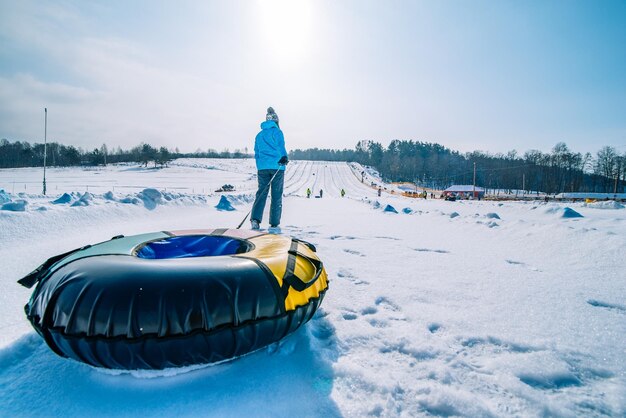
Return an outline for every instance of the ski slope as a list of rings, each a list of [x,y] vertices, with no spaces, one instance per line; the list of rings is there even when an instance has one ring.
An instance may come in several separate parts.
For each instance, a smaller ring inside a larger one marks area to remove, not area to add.
[[[342,189],[346,192],[345,197],[361,199],[367,197],[375,197],[377,193],[373,188],[369,187],[360,181],[357,172],[359,170],[351,167],[356,164],[351,165],[341,162],[302,161],[293,163],[285,178],[284,194],[288,196],[293,196],[306,197],[306,191],[309,187],[312,192],[312,196],[318,196],[320,190],[324,190],[324,196],[329,197],[339,197]]]
[[[124,372],[95,369],[54,355],[25,319],[23,307],[32,293],[15,282],[53,255],[121,234],[128,235],[159,230],[235,227],[250,209],[256,187],[254,160],[188,160],[175,160],[168,168],[156,169],[125,165],[88,169],[76,168],[50,169],[47,173],[49,196],[40,195],[41,169],[0,170],[0,202],[23,202],[24,211],[0,211],[0,416],[270,416],[384,416],[624,416],[626,412],[626,284],[626,208],[610,201],[591,204],[422,200],[384,192],[380,198],[369,183],[380,181],[368,174],[365,184],[360,181],[361,167],[344,163],[291,161],[285,174],[282,232],[315,243],[330,276],[330,288],[320,310],[310,323],[280,343],[225,364],[151,372]],[[215,209],[222,194],[213,192],[227,182],[237,189],[228,195],[236,211],[228,212]],[[306,198],[307,186],[317,195],[324,189],[323,198]],[[67,192],[70,203],[50,203]],[[583,217],[565,218],[567,206]],[[383,212],[389,204],[399,213]],[[144,192],[145,187],[159,190],[158,194]]]

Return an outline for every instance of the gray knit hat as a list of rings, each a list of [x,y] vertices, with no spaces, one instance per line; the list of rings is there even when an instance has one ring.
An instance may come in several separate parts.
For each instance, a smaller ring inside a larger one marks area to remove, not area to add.
[[[266,117],[266,121],[271,121],[269,120],[276,122],[278,125],[279,121],[279,117],[278,116],[272,107],[268,107]]]

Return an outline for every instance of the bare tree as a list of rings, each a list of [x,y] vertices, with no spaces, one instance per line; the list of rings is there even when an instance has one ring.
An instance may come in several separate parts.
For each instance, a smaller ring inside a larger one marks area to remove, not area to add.
[[[618,154],[615,148],[608,146],[604,146],[597,152],[594,173],[604,178],[603,187],[605,193],[611,193],[613,190],[613,180],[619,176]]]

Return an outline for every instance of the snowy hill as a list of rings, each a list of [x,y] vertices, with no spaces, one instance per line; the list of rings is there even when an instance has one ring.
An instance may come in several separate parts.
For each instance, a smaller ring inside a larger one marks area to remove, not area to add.
[[[23,307],[32,293],[15,282],[51,256],[121,234],[127,235],[160,230],[235,227],[250,209],[256,187],[254,160],[177,160],[168,168],[158,170],[119,165],[91,170],[76,168],[48,170],[48,196],[40,195],[40,169],[0,170],[0,205],[17,204],[0,211],[0,416],[217,416],[624,416],[626,412],[626,267],[626,209],[621,205],[569,204],[569,208],[583,217],[568,217],[567,205],[552,203],[419,200],[378,192],[360,181],[360,169],[341,162],[290,162],[285,177],[283,233],[314,242],[330,276],[330,288],[320,310],[310,323],[280,343],[228,363],[156,372],[118,372],[97,369],[54,355],[25,319]],[[223,184],[233,184],[236,190],[226,194],[236,211],[221,211],[215,208],[223,194],[213,192]],[[306,199],[307,186],[317,195],[322,188],[325,197]],[[389,204],[399,213],[384,211]]]

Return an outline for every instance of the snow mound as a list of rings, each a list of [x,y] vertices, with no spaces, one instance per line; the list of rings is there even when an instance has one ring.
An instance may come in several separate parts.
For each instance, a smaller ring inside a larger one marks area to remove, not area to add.
[[[117,200],[114,195],[112,191],[107,191],[103,196],[104,199],[111,201],[115,201]]]
[[[222,195],[219,202],[215,207],[216,209],[224,211],[234,211],[235,209],[227,197],[228,196]]]
[[[72,198],[71,194],[65,193],[64,194],[55,200],[50,203],[55,204],[66,204],[71,202]]]
[[[0,204],[3,204],[11,201],[12,200],[9,193],[5,192],[5,190],[4,189],[0,189]]]
[[[80,207],[89,206],[93,200],[93,196],[90,192],[85,192],[84,194],[79,197],[80,198],[71,205],[71,207]]]
[[[229,195],[225,195],[231,203],[232,204],[240,204],[253,203],[254,201],[254,195],[250,194],[242,194],[238,195],[230,194]]]
[[[485,215],[486,218],[493,219],[501,219],[499,215],[497,213],[491,212]]]
[[[156,189],[152,188],[147,188],[140,192],[137,196],[142,202],[143,200],[144,205],[147,209],[151,210],[155,209],[157,205],[163,203],[162,199],[163,197],[162,193]]]
[[[552,214],[559,213],[562,209],[560,206],[556,205],[551,205],[547,207],[546,208],[544,212],[547,214]]]
[[[3,204],[0,208],[0,210],[13,211],[17,212],[20,211],[25,211],[28,203],[26,200],[20,200],[22,199],[12,202],[8,202]]]
[[[384,209],[384,212],[394,213],[396,214],[399,212],[391,205],[389,204],[388,203]]]
[[[602,201],[600,202],[586,203],[584,206],[591,208],[602,209],[623,209],[626,207],[625,206],[616,201]]]
[[[141,202],[138,198],[129,196],[119,200],[120,203],[127,204],[138,204]]]
[[[155,201],[159,201],[162,197],[162,193],[156,189],[152,188],[147,188],[138,194],[144,197],[145,199],[149,199]]]
[[[563,218],[581,218],[584,216],[582,215],[576,211],[568,207],[565,207],[563,210],[563,214],[560,216]]]

